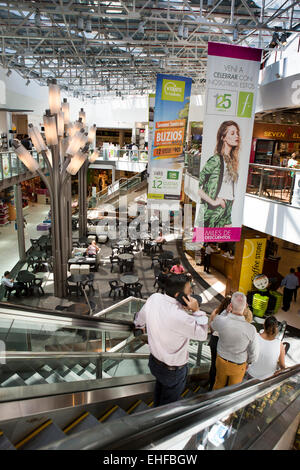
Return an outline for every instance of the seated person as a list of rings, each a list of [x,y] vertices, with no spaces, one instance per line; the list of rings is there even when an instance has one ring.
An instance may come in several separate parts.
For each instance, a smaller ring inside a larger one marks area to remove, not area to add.
[[[158,236],[155,240],[158,244],[162,244],[166,242],[166,239],[163,237],[162,232],[163,231],[160,231]]]
[[[169,276],[170,271],[168,266],[164,266],[160,274],[158,276],[158,282],[161,287],[165,286],[166,281],[168,278],[168,274]]]
[[[96,255],[100,250],[100,249],[97,245],[95,240],[93,240],[86,250],[86,254],[89,256],[96,256]]]
[[[183,266],[181,264],[179,259],[178,262],[171,268],[170,272],[176,274],[181,274],[185,273],[185,270]]]
[[[8,287],[8,288],[16,290],[16,296],[18,296],[20,295],[22,290],[25,290],[27,293],[27,288],[25,284],[21,282],[14,282],[14,279],[10,278],[10,272],[8,271],[6,271],[3,276],[1,282],[2,285]]]

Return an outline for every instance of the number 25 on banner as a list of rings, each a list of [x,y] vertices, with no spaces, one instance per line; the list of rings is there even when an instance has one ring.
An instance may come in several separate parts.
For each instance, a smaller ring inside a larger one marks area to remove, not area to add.
[[[230,108],[232,103],[231,98],[232,95],[230,94],[226,94],[222,95],[217,93],[214,97],[216,98],[216,108],[221,109],[219,108],[228,109]]]

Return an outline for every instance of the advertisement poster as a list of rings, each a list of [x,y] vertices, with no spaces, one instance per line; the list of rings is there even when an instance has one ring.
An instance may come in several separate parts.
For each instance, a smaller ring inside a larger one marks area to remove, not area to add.
[[[292,206],[299,207],[300,207],[300,172],[298,171],[296,172],[295,173],[295,177],[293,193],[292,200]]]
[[[240,277],[239,286],[238,290],[246,295],[252,288],[252,281],[257,275],[262,274],[263,267],[266,247],[267,238],[256,238],[254,239],[245,239],[244,244],[242,263]]]
[[[193,242],[224,242],[240,240],[245,190],[247,181],[256,98],[261,57],[260,49],[208,42],[208,57],[205,108],[201,160],[200,165],[198,200]]]
[[[148,149],[151,149],[153,136],[154,113],[155,103],[155,94],[149,94],[148,99],[148,113],[149,111],[148,118]]]
[[[149,161],[150,165],[148,183],[148,202],[167,201],[179,204],[181,188],[184,159],[184,143],[188,117],[192,80],[188,78],[170,75],[158,74],[157,78],[153,130],[153,136]]]

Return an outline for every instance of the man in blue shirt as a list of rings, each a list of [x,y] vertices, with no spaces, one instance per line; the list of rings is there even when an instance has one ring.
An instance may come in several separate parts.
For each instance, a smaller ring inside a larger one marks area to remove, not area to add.
[[[295,274],[295,269],[291,267],[290,271],[290,275],[289,273],[282,281],[280,285],[284,287],[283,298],[283,305],[282,309],[287,312],[290,308],[290,304],[292,300],[293,295],[295,291],[299,285],[298,277]]]
[[[14,282],[14,280],[10,278],[10,272],[8,271],[6,271],[1,281],[1,284],[7,287],[12,290],[16,290],[16,296],[20,296],[22,290],[26,291],[27,293],[27,289],[25,284],[21,282]]]

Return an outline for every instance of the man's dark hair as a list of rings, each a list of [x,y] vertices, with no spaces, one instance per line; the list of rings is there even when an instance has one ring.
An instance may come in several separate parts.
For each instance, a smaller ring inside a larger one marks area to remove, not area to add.
[[[4,275],[5,277],[11,273],[9,271],[5,271]]]
[[[188,276],[184,275],[185,274],[180,275],[176,274],[170,274],[168,278],[165,283],[165,288],[166,294],[170,296],[175,298],[175,294],[183,291],[185,286],[185,285],[189,280]]]
[[[290,271],[290,273],[295,273],[295,269],[293,268],[291,268]]]

